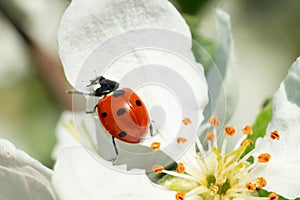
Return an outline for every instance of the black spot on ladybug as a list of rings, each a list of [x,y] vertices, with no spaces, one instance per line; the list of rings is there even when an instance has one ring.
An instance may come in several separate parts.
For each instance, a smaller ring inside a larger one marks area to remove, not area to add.
[[[113,92],[113,97],[118,97],[125,94],[125,91],[123,90],[117,90]]]
[[[101,113],[101,117],[103,118],[107,117],[107,113],[106,112],[102,112],[104,113]]]
[[[120,138],[121,137],[122,138],[126,136],[127,134],[127,133],[123,131],[118,134]]]
[[[140,100],[136,100],[136,105],[138,106],[142,106],[142,102]]]
[[[126,111],[124,108],[120,108],[119,110],[118,108],[117,115],[119,116],[123,115]]]

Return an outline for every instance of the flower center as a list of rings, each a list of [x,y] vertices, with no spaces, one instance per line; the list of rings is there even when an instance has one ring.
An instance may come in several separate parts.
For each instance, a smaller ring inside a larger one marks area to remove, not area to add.
[[[253,142],[251,139],[245,139],[238,148],[230,152],[226,153],[227,140],[229,136],[233,136],[236,131],[233,126],[228,126],[224,129],[226,136],[223,142],[222,148],[218,148],[216,133],[216,126],[220,124],[217,117],[211,117],[208,125],[210,130],[207,129],[206,139],[208,143],[208,151],[205,150],[197,137],[195,142],[199,152],[193,151],[194,155],[188,155],[183,157],[178,163],[176,171],[165,170],[162,166],[155,166],[152,170],[156,173],[163,173],[167,174],[160,182],[160,184],[172,190],[178,191],[176,199],[189,199],[189,197],[209,200],[218,199],[251,199],[254,195],[256,199],[274,199],[273,195],[277,195],[272,193],[272,197],[266,198],[267,197],[258,198],[256,190],[263,188],[267,185],[267,180],[263,177],[255,177],[250,173],[259,164],[267,164],[271,158],[270,153],[263,153],[256,157],[254,163],[251,163],[246,160],[253,155],[254,150],[242,157],[247,149]],[[247,125],[242,131],[245,134],[254,134],[251,126]],[[271,137],[278,139],[279,135],[277,131],[271,133]]]

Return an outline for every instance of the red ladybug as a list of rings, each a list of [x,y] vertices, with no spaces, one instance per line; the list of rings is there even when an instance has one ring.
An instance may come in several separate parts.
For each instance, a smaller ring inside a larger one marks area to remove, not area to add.
[[[97,105],[97,109],[99,118],[102,124],[109,133],[114,137],[125,142],[132,143],[139,143],[142,138],[147,134],[150,125],[149,120],[149,115],[147,109],[144,104],[140,97],[129,88],[121,88],[123,89],[116,90],[111,94],[107,95],[100,99]]]
[[[93,113],[97,110],[99,119],[102,124],[107,131],[111,134],[116,153],[118,156],[118,151],[116,147],[114,139],[116,138],[122,141],[129,143],[139,143],[143,137],[144,138],[150,128],[150,133],[152,136],[152,127],[147,109],[143,101],[135,92],[128,88],[124,88],[118,89],[119,85],[117,82],[107,79],[102,76],[92,80],[88,86],[101,85],[96,90],[89,95],[93,96],[102,97],[98,103],[95,107],[93,111],[87,111],[87,113]]]

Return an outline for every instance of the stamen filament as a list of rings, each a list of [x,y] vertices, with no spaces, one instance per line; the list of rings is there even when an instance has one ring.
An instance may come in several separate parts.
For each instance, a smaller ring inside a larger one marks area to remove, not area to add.
[[[224,163],[226,163],[229,158],[233,156],[234,156],[232,160],[227,164],[225,165],[225,169],[226,168],[233,164],[234,163],[235,163],[239,160],[241,156],[249,145],[249,143],[248,142],[244,142],[240,148],[236,149],[236,150],[229,153],[224,157]]]
[[[226,151],[227,145],[227,138],[226,135],[223,141],[221,152],[221,155],[224,156]]]
[[[90,135],[85,124],[84,120],[82,120],[81,123],[83,130],[83,132],[88,141],[94,150],[99,153],[99,150],[97,146],[93,141],[93,140]]]
[[[72,137],[76,140],[81,143],[81,141],[79,137],[76,132],[75,127],[74,121],[73,120],[69,120],[68,122],[63,124],[63,128],[65,128],[68,132],[69,133],[70,133]]]
[[[198,180],[192,176],[191,176],[187,174],[182,174],[177,172],[166,170],[162,170],[162,173],[169,174],[169,175],[181,178],[186,179],[197,182],[200,180]]]
[[[198,186],[200,187],[196,187],[196,188],[192,190],[187,193],[186,194],[187,197],[196,196],[196,195],[199,196],[197,195],[202,194],[208,191],[209,189],[207,187],[203,186]]]

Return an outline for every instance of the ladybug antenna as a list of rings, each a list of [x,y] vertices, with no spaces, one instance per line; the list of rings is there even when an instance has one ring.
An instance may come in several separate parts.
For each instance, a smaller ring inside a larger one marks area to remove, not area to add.
[[[106,77],[101,76],[99,77],[94,78],[96,79],[90,80],[90,84],[89,84],[85,87],[91,87],[89,86],[100,84],[101,81],[106,79],[104,78]]]

